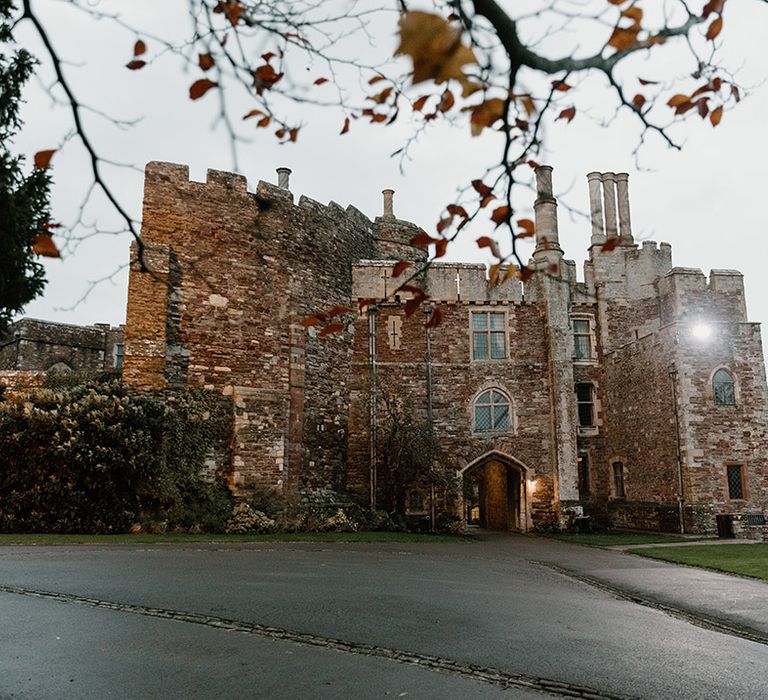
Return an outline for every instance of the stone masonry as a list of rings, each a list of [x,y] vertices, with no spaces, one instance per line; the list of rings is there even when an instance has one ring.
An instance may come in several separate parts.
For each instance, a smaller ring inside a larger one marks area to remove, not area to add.
[[[112,327],[108,324],[96,324],[92,326],[80,326],[28,318],[24,318],[10,325],[4,337],[0,338],[0,370],[36,371],[43,372],[54,370],[65,372],[73,371],[87,373],[120,371],[124,338],[123,326]]]
[[[243,177],[209,170],[206,183],[190,181],[186,167],[153,161],[146,169],[142,249],[133,248],[126,329],[124,381],[142,390],[172,392],[188,386],[217,390],[232,401],[234,433],[220,467],[238,497],[268,486],[291,490],[330,488],[351,493],[364,504],[379,505],[377,430],[382,415],[371,397],[391,391],[430,419],[444,453],[463,480],[479,484],[481,519],[492,527],[523,530],[567,523],[583,515],[622,527],[714,533],[717,515],[768,511],[766,378],[758,325],[747,321],[741,274],[729,270],[701,271],[672,267],[670,245],[633,242],[626,174],[589,173],[592,234],[582,282],[560,248],[551,167],[537,169],[536,246],[531,263],[540,270],[523,285],[515,279],[492,287],[484,265],[435,262],[414,280],[445,316],[438,329],[426,329],[424,313],[404,314],[409,292],[396,293],[393,265],[404,258],[422,264],[426,255],[408,244],[420,228],[394,217],[391,191],[385,191],[384,215],[371,221],[356,209],[292,196],[285,168],[277,186],[260,181],[252,193]],[[334,308],[342,331],[323,337],[301,323],[308,316]],[[413,512],[451,512],[469,518],[466,495],[429,504],[414,501]]]

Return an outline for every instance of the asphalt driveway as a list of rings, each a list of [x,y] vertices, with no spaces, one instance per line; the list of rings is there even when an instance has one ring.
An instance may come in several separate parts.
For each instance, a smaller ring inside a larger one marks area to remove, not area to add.
[[[301,544],[14,547],[0,548],[0,697],[28,698],[95,697],[308,697],[524,697],[545,694],[588,697],[703,698],[755,698],[768,696],[768,584],[622,554],[532,537],[500,536],[470,543],[381,544]]]

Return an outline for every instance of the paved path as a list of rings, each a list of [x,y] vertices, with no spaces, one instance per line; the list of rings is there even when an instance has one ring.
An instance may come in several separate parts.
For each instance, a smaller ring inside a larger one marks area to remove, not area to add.
[[[768,585],[614,552],[537,538],[508,536],[470,543],[388,544],[292,544],[2,548],[0,557],[0,698],[69,698],[136,697],[411,698],[542,697],[542,693],[588,697],[701,698],[766,698],[768,681],[768,625]]]
[[[613,545],[604,548],[617,551],[631,551],[636,549],[681,547],[702,546],[712,546],[742,544],[750,545],[763,543],[762,540],[740,539],[711,539],[709,540],[702,540],[684,541],[653,543],[637,544]]]

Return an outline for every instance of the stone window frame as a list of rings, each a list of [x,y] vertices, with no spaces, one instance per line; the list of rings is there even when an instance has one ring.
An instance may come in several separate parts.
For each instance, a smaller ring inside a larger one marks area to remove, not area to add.
[[[616,456],[609,459],[610,471],[610,491],[612,500],[626,500],[627,496],[627,460],[621,456]],[[616,464],[621,465],[621,480],[622,492],[618,494],[616,474]]]
[[[741,502],[748,501],[750,497],[748,481],[747,465],[744,461],[726,461],[724,464],[723,475],[726,497],[729,502]],[[741,498],[731,498],[730,484],[728,476],[729,468],[740,467],[740,477],[742,493]]]
[[[596,383],[592,381],[576,381],[574,384],[574,395],[576,400],[577,418],[577,431],[579,435],[592,436],[599,434],[599,428],[600,422],[599,417],[599,410],[600,406],[597,396],[597,390]],[[589,385],[591,388],[592,424],[587,426],[581,424],[579,412],[579,404],[578,395],[576,389],[577,385]]]
[[[516,435],[518,428],[518,421],[516,408],[516,404],[510,392],[505,388],[496,382],[487,382],[480,387],[472,397],[469,403],[469,418],[472,435],[481,437],[505,435],[509,434]],[[477,399],[484,393],[490,390],[494,390],[502,394],[509,401],[509,426],[502,429],[476,430],[475,426],[475,408]]]
[[[468,321],[469,343],[469,354],[471,363],[495,363],[508,361],[510,357],[510,345],[509,314],[507,310],[503,308],[482,306],[469,308]],[[488,336],[488,343],[489,357],[485,358],[475,358],[474,353],[474,334],[481,331],[473,328],[473,315],[478,313],[491,314],[495,314],[503,316],[503,329],[505,346],[504,351],[504,357],[498,358],[494,358],[490,357],[490,337],[491,329],[489,320],[485,331]]]
[[[717,407],[726,409],[738,406],[740,403],[740,383],[737,374],[729,367],[725,365],[719,365],[710,372],[707,387],[707,395],[710,403]],[[723,404],[716,401],[714,389],[714,376],[722,370],[727,372],[733,381],[734,395],[734,403]]]
[[[584,312],[575,312],[570,314],[571,340],[572,360],[575,364],[586,365],[593,365],[597,364],[596,327],[595,314]],[[589,331],[590,353],[589,357],[582,358],[576,357],[575,350],[575,339],[576,337],[574,321],[589,321]]]

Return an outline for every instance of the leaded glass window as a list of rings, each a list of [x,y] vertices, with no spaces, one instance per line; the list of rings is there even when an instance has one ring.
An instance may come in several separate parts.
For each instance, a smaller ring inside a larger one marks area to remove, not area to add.
[[[574,359],[592,359],[592,338],[591,325],[589,319],[573,319],[574,355]]]
[[[472,360],[503,359],[507,358],[505,316],[503,312],[473,312],[471,314],[472,336]]]
[[[712,380],[713,386],[714,400],[716,405],[735,405],[735,384],[732,376],[726,369],[719,369],[714,375]]]
[[[734,500],[744,499],[743,469],[743,465],[727,465],[727,476],[729,499]]]
[[[493,389],[489,389],[478,396],[474,404],[474,429],[479,432],[498,431],[509,429],[511,425],[511,405],[509,399],[500,391]]]

